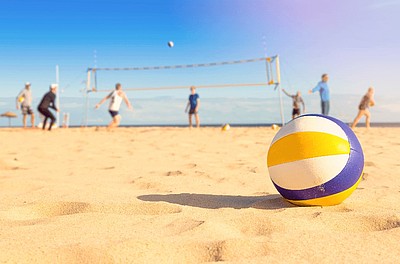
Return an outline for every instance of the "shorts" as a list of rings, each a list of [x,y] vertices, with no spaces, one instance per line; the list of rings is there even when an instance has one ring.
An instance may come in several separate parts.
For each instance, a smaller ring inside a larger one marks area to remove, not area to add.
[[[22,115],[32,115],[33,113],[33,112],[30,106],[23,106],[21,107]]]
[[[117,111],[109,110],[110,115],[114,118],[115,116],[119,115],[119,112]]]
[[[189,114],[199,114],[197,113],[199,112],[194,109],[196,108],[192,109],[189,110]]]
[[[293,108],[292,114],[293,116],[296,115],[300,115],[300,109],[297,109]]]
[[[360,104],[358,108],[360,110],[366,110],[368,107],[364,104]]]

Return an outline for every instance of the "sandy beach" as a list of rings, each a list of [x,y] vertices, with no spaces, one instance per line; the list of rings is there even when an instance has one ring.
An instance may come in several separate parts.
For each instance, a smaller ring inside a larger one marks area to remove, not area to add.
[[[400,128],[357,128],[356,133],[364,149],[365,165],[363,180],[353,194],[340,205],[328,207],[298,207],[286,202],[277,192],[269,178],[266,162],[268,148],[276,131],[269,128],[236,128],[223,132],[218,128],[118,128],[111,132],[102,128],[87,128],[55,129],[51,132],[16,128],[0,128],[0,263],[199,263],[223,261],[229,263],[397,263],[400,258],[400,181],[399,172]]]

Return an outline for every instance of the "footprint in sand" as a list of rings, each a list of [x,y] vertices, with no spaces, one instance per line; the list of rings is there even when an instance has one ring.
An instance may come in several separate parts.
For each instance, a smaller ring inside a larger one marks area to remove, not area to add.
[[[176,213],[180,213],[182,210],[180,206],[163,203],[145,203],[141,202],[128,204],[107,204],[103,205],[80,202],[56,202],[52,203],[36,203],[10,209],[6,211],[0,211],[0,219],[15,221],[25,221],[42,219],[84,213],[102,213],[128,215],[160,215]]]
[[[278,232],[282,232],[284,227],[277,221],[272,221],[270,217],[266,216],[259,216],[252,214],[248,214],[239,218],[231,220],[230,222],[232,226],[246,236],[251,236],[249,237],[258,236],[269,236],[273,233]]]
[[[259,169],[258,171],[258,167],[248,167],[249,172],[256,173],[258,173]]]
[[[222,261],[230,261],[237,262],[238,259],[250,259],[266,256],[270,254],[269,243],[267,242],[255,240],[251,238],[219,240],[208,240],[205,238],[200,241],[190,240],[186,242],[179,240],[174,240],[172,243],[161,240],[146,240],[132,239],[123,241],[106,249],[111,255],[124,256],[133,256],[136,263],[204,263]]]
[[[106,167],[100,168],[103,170],[108,170],[115,169],[115,166],[110,166],[112,167]]]
[[[232,163],[228,165],[227,164],[228,169],[234,169],[234,170],[243,168],[243,167],[246,163],[238,161],[237,163]]]
[[[107,253],[106,249],[94,248],[96,247],[83,246],[79,244],[72,245],[62,246],[54,250],[47,253],[41,260],[41,262],[46,263],[54,263],[55,260],[57,260],[57,263],[83,263],[81,262],[88,263],[114,263],[113,257]]]
[[[158,202],[160,203],[146,203],[138,202],[140,203],[124,204],[120,204],[92,205],[92,212],[105,213],[109,213],[125,215],[161,215],[179,213],[182,211],[181,206],[164,203]]]
[[[320,216],[322,213],[323,212],[316,212],[312,214],[312,218],[316,218]]]
[[[190,163],[185,166],[189,169],[193,169],[193,168],[197,167],[197,164],[193,163]]]
[[[269,247],[267,242],[256,241],[249,239],[229,239],[226,240],[210,242],[205,245],[204,246],[207,251],[202,254],[204,258],[202,262],[208,262],[231,261],[236,261],[239,259],[253,258],[258,256],[259,257],[265,256],[269,254]],[[199,244],[198,248],[202,248]]]
[[[192,230],[201,225],[205,222],[204,221],[200,221],[188,218],[182,218],[176,220],[165,226],[164,230],[165,230],[166,235],[171,235],[169,236],[176,235],[181,234],[181,233]]]
[[[195,172],[196,176],[200,176],[208,179],[211,179],[211,176],[207,173],[203,171],[198,171],[196,170]],[[225,179],[224,177],[223,180]],[[220,182],[219,180],[218,182]]]
[[[166,176],[178,176],[183,175],[183,172],[179,170],[175,171],[170,171],[166,173]]]
[[[400,219],[398,216],[394,216],[384,217],[375,216],[373,217],[366,217],[365,222],[369,223],[370,227],[371,227],[371,231],[383,231],[392,229],[400,227]]]
[[[335,206],[337,207],[332,207],[332,210],[336,212],[345,213],[354,211],[354,210],[342,204],[340,205]]]
[[[367,161],[365,162],[365,166],[376,167],[374,163],[375,162],[371,162]]]
[[[362,215],[356,215],[352,213],[352,209],[345,207],[341,207],[339,208],[331,208],[335,210],[325,213],[318,216],[319,221],[325,226],[330,229],[335,230],[347,232],[375,232],[388,230],[400,227],[400,217],[394,215],[390,216],[374,215],[370,216]],[[342,212],[344,214],[338,214],[338,212]]]
[[[157,190],[164,188],[163,187],[160,183],[156,182],[140,181],[131,181],[131,184],[134,184],[134,186],[142,190],[148,190],[152,189]]]
[[[13,208],[7,211],[0,212],[0,217],[9,220],[19,220],[21,221],[53,217],[58,216],[82,213],[88,210],[89,204],[85,203],[75,202],[58,202],[56,203],[44,203],[32,204],[20,207]]]
[[[22,168],[21,167],[21,163],[17,160],[19,159],[16,158],[12,159],[0,160],[0,170],[13,170],[24,169]]]

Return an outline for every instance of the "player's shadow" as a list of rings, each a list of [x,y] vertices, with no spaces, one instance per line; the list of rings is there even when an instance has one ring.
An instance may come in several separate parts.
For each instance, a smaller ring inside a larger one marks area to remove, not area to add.
[[[182,205],[209,209],[230,208],[238,209],[251,208],[263,209],[270,210],[294,207],[294,205],[290,204],[279,195],[275,194],[260,196],[242,196],[220,195],[205,194],[185,193],[178,194],[167,194],[163,195],[159,194],[143,195],[136,197],[142,201],[159,202],[165,202]]]

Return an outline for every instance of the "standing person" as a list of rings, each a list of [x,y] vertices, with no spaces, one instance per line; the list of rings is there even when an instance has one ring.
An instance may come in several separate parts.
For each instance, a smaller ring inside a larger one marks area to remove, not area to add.
[[[108,126],[108,128],[118,127],[120,123],[121,117],[119,113],[120,106],[122,102],[123,99],[127,106],[130,110],[133,110],[132,106],[128,99],[126,95],[122,90],[122,85],[118,82],[115,86],[115,90],[101,100],[95,107],[97,110],[106,100],[110,99],[109,112],[112,118],[112,120]]]
[[[196,123],[196,127],[199,128],[200,126],[200,121],[198,113],[198,110],[200,106],[200,98],[198,94],[197,95],[195,86],[191,86],[190,89],[191,91],[185,111],[186,113],[188,112],[189,114],[189,127],[192,128],[192,116],[195,115]],[[189,113],[188,110],[188,108],[189,109]]]
[[[54,109],[57,113],[60,110],[56,107],[55,103],[56,93],[58,85],[56,84],[51,84],[50,87],[50,91],[45,94],[42,99],[38,107],[38,111],[45,117],[43,122],[43,126],[42,129],[45,130],[47,121],[49,118],[51,121],[48,129],[49,131],[51,130],[53,125],[56,120],[55,116],[53,114],[49,109],[50,108]]]
[[[316,87],[309,91],[310,94],[315,92],[318,91],[320,92],[321,104],[322,113],[323,115],[327,115],[329,114],[330,106],[330,93],[329,88],[327,83],[329,78],[328,75],[329,74],[323,74],[321,78],[322,80],[318,83]]]
[[[358,107],[359,110],[357,115],[352,124],[351,128],[354,129],[363,115],[365,115],[366,119],[366,127],[370,129],[370,119],[371,115],[369,109],[370,105],[371,107],[375,105],[374,94],[374,88],[370,87],[367,92],[363,97]]]
[[[293,119],[300,115],[301,114],[300,103],[302,104],[303,108],[303,114],[305,111],[305,106],[304,101],[301,95],[301,93],[299,90],[295,95],[291,95],[284,89],[281,90],[288,96],[292,98],[293,102],[292,119]]]
[[[27,115],[31,115],[31,124],[32,128],[34,128],[35,120],[35,116],[33,111],[31,107],[32,102],[31,83],[27,82],[24,89],[19,93],[16,100],[16,106],[18,111],[20,107],[23,117],[23,127],[26,128],[27,126]]]

